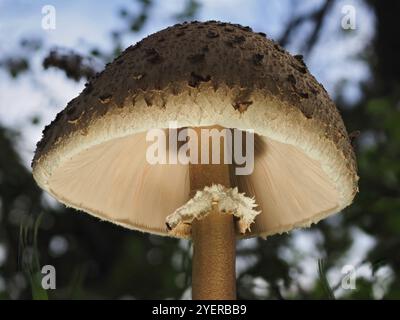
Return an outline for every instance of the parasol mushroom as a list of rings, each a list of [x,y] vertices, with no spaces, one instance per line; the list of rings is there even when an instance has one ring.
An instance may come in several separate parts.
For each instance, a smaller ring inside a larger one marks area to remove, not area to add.
[[[235,238],[271,235],[310,225],[348,206],[358,190],[355,157],[343,122],[335,106],[324,89],[309,72],[301,56],[293,56],[261,33],[255,33],[248,27],[213,21],[178,24],[156,33],[128,48],[88,84],[81,94],[68,105],[44,131],[42,140],[38,143],[32,165],[34,178],[42,188],[66,205],[128,228],[156,234],[193,239],[194,243],[192,289],[194,299],[235,299]],[[254,169],[250,175],[237,175],[232,169],[236,165],[223,162],[216,164],[177,163],[153,164],[145,159],[150,143],[146,137],[148,130],[156,128],[167,130],[171,121],[175,121],[179,128],[191,128],[198,133],[203,128],[212,128],[224,133],[221,137],[226,142],[228,129],[240,129],[243,134],[254,130]]]

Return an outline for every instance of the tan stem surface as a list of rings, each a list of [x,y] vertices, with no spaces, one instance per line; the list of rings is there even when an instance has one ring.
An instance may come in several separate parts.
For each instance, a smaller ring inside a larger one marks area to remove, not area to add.
[[[194,220],[192,226],[193,253],[192,274],[192,298],[198,300],[212,299],[210,300],[236,299],[235,253],[236,241],[235,230],[233,216],[228,214],[221,214],[218,210],[218,204],[213,205],[213,211],[204,218],[200,220]],[[190,170],[189,168],[191,189],[192,196],[197,190],[201,190],[206,186],[210,186],[213,184],[221,184],[227,187],[231,187],[230,178],[230,169],[228,164],[223,164],[223,156],[219,164],[190,164]],[[198,135],[199,149],[199,156],[200,158],[201,140],[200,127],[195,129]],[[223,155],[223,142],[221,138],[221,155]],[[209,145],[209,154],[211,160],[211,139]]]

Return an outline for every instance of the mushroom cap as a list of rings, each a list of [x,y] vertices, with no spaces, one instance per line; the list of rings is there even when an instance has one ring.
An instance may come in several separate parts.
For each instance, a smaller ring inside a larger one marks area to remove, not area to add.
[[[292,56],[276,43],[266,38],[265,34],[254,32],[248,27],[213,21],[178,24],[151,35],[127,49],[90,82],[79,96],[70,101],[67,106],[44,131],[42,139],[38,144],[32,164],[34,178],[41,187],[64,204],[125,227],[162,235],[169,235],[164,223],[167,216],[188,201],[190,194],[188,165],[179,164],[151,165],[146,160],[146,130],[156,128],[168,128],[170,122],[175,121],[182,127],[196,127],[218,125],[227,128],[252,129],[256,134],[254,172],[250,175],[236,177],[239,190],[255,197],[261,211],[247,236],[265,236],[288,231],[294,228],[308,226],[350,205],[358,189],[355,156],[341,116],[321,84],[310,74],[300,56]]]

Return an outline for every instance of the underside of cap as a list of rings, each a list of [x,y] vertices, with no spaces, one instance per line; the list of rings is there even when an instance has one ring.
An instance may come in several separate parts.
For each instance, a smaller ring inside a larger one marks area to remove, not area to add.
[[[180,127],[198,127],[214,125],[245,130],[254,130],[257,136],[255,148],[256,154],[254,172],[248,176],[236,176],[239,191],[255,197],[261,211],[247,236],[259,235],[264,236],[306,226],[342,209],[351,203],[357,191],[357,179],[355,157],[340,115],[324,89],[309,73],[300,56],[293,57],[272,41],[246,27],[216,22],[177,25],[150,36],[127,50],[86,86],[85,90],[67,106],[45,130],[37,148],[33,162],[33,175],[41,187],[66,205],[129,228],[166,235],[165,218],[189,200],[188,166],[180,164],[150,165],[146,160],[146,131],[155,128],[167,128],[172,120]]]

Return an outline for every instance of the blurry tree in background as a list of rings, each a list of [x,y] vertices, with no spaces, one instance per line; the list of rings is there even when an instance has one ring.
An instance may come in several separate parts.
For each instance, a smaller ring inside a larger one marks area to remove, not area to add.
[[[244,299],[332,298],[336,296],[348,298],[400,298],[400,58],[400,37],[396,36],[400,11],[400,2],[392,1],[364,0],[376,15],[376,27],[374,39],[358,57],[370,65],[372,77],[363,84],[362,96],[355,105],[347,103],[341,94],[344,87],[338,87],[336,102],[352,137],[358,160],[360,180],[360,191],[353,205],[339,218],[329,219],[301,232],[315,238],[318,256],[325,259],[319,263],[320,274],[306,286],[298,280],[304,273],[304,255],[292,255],[289,260],[286,254],[293,244],[294,234],[275,236],[265,239],[239,243],[238,256],[245,266],[238,274],[238,297]],[[18,131],[0,126],[0,298],[9,299],[26,298],[74,299],[97,298],[174,298],[189,297],[190,277],[190,245],[187,241],[158,237],[130,231],[63,207],[50,205],[32,179],[30,170],[22,164],[15,142],[19,140]],[[123,50],[122,39],[141,30],[151,19],[151,9],[155,4],[150,0],[136,0],[138,10],[130,10],[129,3],[118,12],[126,27],[119,30],[112,30],[112,49],[109,53],[94,47],[85,56],[70,49],[53,49],[46,53],[42,72],[49,68],[59,68],[72,81],[88,79]],[[331,270],[341,268],[349,251],[354,244],[354,233],[359,229],[374,238],[374,244],[356,268],[369,268],[371,276],[357,277],[357,289],[342,291],[339,283],[329,283],[326,275]],[[327,0],[320,6],[300,15],[293,14],[279,40],[283,46],[289,44],[292,36],[303,24],[311,23],[313,28],[299,49],[306,58],[320,40],[320,32],[332,7],[332,1]],[[14,79],[30,72],[32,57],[47,50],[39,39],[22,39],[23,52],[13,56],[0,56],[0,67]],[[53,264],[57,271],[57,289],[43,293],[37,285],[37,277],[41,265]],[[187,0],[183,11],[176,14],[175,21],[193,20],[201,8],[201,1]],[[377,276],[382,269],[386,270],[384,278]],[[42,124],[39,119],[33,119],[34,123]]]

